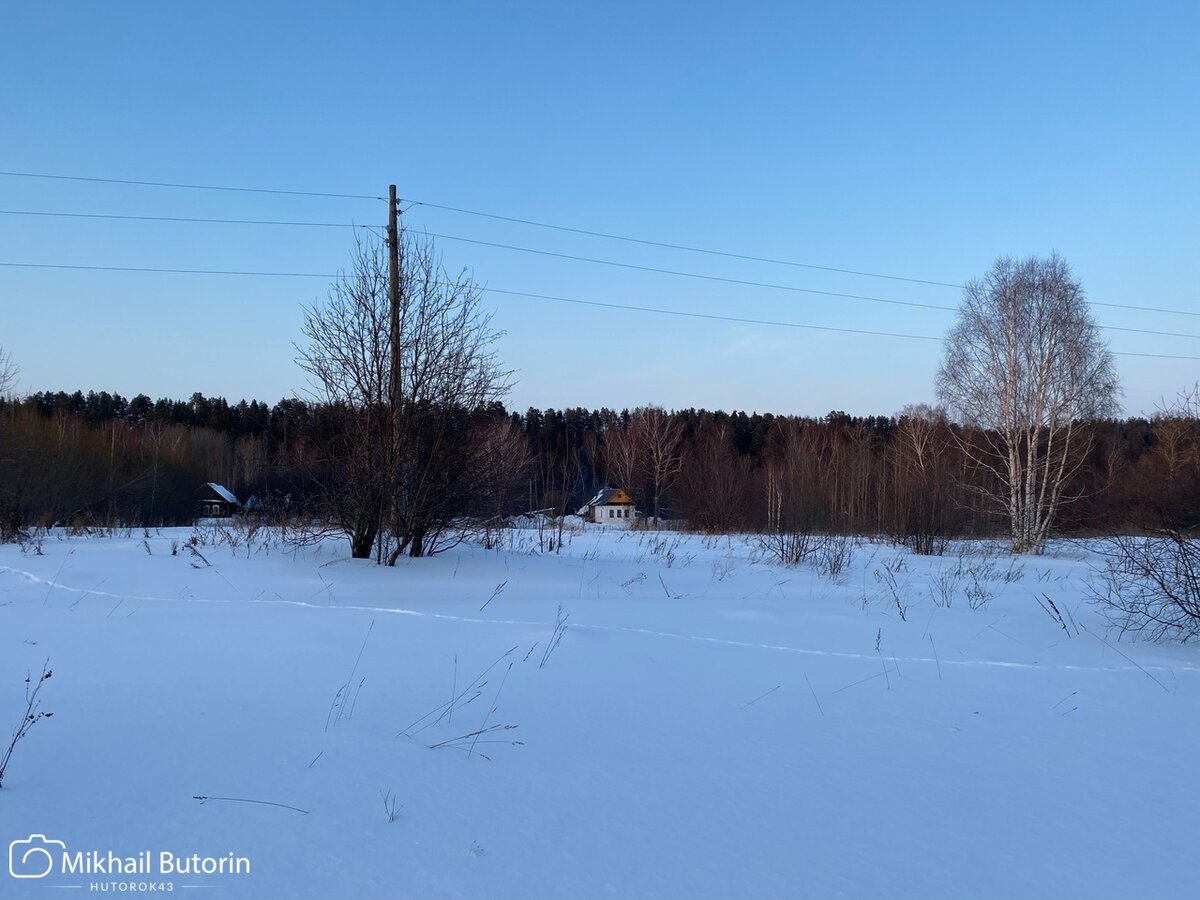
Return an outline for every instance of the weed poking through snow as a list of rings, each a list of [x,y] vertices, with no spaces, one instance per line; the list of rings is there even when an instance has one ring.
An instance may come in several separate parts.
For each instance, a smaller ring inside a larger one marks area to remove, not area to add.
[[[29,673],[25,680],[25,690],[26,706],[19,722],[15,728],[3,756],[0,756],[0,787],[1,789],[16,746],[29,732],[35,723],[53,717],[53,713],[42,710],[39,695],[43,686],[53,675],[47,659],[36,682]]]
[[[550,639],[544,651],[538,667],[540,669],[544,668],[550,657],[559,645],[567,629],[567,622],[570,614],[564,613],[561,603],[557,608],[556,618],[554,630]]]
[[[480,608],[481,612],[497,597],[503,592],[507,584],[507,579],[496,586],[491,595]]]
[[[291,810],[306,815],[310,814],[308,810],[277,802],[245,798],[223,797],[200,795],[193,795],[193,799],[199,801],[202,805],[210,801],[233,802],[263,805],[281,808]]]
[[[495,660],[462,689],[452,696],[450,700],[436,707],[413,722],[407,727],[396,734],[396,737],[414,737],[424,731],[437,725],[444,719],[451,716],[453,711],[465,707],[481,696],[483,687],[487,684],[486,676],[498,665],[518,649],[518,645],[515,645]]]
[[[397,803],[397,798],[393,793],[380,791],[383,802],[384,809],[387,822],[394,823],[404,805]]]
[[[343,719],[348,719],[352,718],[358,695],[365,680],[365,676],[358,682],[357,686],[352,685],[375,622],[374,618],[372,619],[357,656],[347,681],[338,689],[332,702],[328,713],[324,731],[328,732],[329,728]]]

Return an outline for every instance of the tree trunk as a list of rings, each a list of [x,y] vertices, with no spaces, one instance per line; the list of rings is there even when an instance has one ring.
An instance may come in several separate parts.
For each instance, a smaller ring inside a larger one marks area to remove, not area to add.
[[[351,536],[351,542],[352,558],[359,559],[371,559],[377,532],[377,527],[374,523],[357,528]]]

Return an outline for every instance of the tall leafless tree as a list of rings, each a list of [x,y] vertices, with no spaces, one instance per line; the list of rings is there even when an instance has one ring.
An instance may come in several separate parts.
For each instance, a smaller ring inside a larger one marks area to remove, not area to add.
[[[682,425],[677,418],[668,414],[661,406],[646,406],[636,411],[631,422],[643,462],[644,470],[652,487],[652,507],[655,527],[660,523],[662,496],[673,484],[680,470],[682,459],[680,446],[683,433]]]
[[[923,404],[906,405],[895,417],[895,427],[888,447],[891,509],[890,526],[893,536],[919,553],[930,554],[943,550],[951,529],[949,520],[954,474],[947,464],[951,454],[953,438],[944,409]]]
[[[320,516],[348,535],[354,558],[369,558],[379,536],[389,496],[395,492],[387,405],[390,367],[386,258],[379,243],[360,239],[353,248],[351,266],[331,286],[324,302],[305,308],[302,329],[307,343],[299,349],[298,365],[309,374],[316,397],[338,412],[335,426],[322,448]]]
[[[418,557],[430,551],[450,514],[445,500],[460,497],[458,480],[470,459],[464,438],[465,414],[501,399],[509,387],[509,375],[497,362],[494,345],[498,337],[477,287],[466,274],[448,275],[431,241],[406,231],[401,233],[400,292],[399,404],[392,410],[387,258],[384,243],[371,237],[356,244],[351,269],[333,284],[325,301],[306,309],[303,328],[307,343],[299,349],[298,364],[311,376],[319,398],[344,411],[344,428],[330,457],[325,509],[351,538],[353,556],[369,557],[373,545],[378,559],[394,562],[402,552]]]
[[[632,493],[640,493],[641,477],[641,461],[636,433],[632,427],[620,427],[615,424],[604,433],[605,456],[607,465],[608,482],[611,486],[623,488]]]
[[[7,397],[17,383],[19,372],[12,359],[10,354],[0,345],[0,399]]]
[[[689,527],[712,533],[726,533],[747,527],[745,498],[750,494],[751,467],[748,459],[739,455],[733,447],[731,430],[728,423],[702,419],[688,448],[683,455],[680,482],[683,504]]]
[[[981,442],[962,441],[962,447],[974,464],[992,474],[995,488],[981,488],[1009,519],[1013,550],[1019,552],[1040,551],[1060,506],[1071,499],[1067,488],[1085,458],[1092,437],[1089,422],[1115,413],[1120,389],[1112,357],[1088,309],[1082,288],[1063,259],[1053,254],[1049,258],[998,259],[986,275],[967,284],[957,321],[947,336],[937,383],[938,396],[963,424],[979,430]]]

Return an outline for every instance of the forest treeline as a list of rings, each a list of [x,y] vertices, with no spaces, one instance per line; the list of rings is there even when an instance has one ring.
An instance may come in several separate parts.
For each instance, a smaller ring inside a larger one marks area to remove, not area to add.
[[[439,505],[440,519],[505,516],[536,510],[572,512],[604,485],[628,487],[644,511],[706,531],[818,531],[890,535],[928,553],[931,543],[949,537],[1000,534],[1007,526],[983,496],[996,488],[988,471],[973,464],[972,446],[986,437],[965,432],[929,407],[912,407],[897,415],[859,417],[836,411],[820,418],[688,409],[668,412],[652,407],[634,410],[584,409],[510,411],[496,402],[473,410],[438,411],[440,458],[428,474],[430,503]],[[269,515],[305,515],[318,498],[336,488],[337,458],[354,450],[345,440],[355,409],[288,398],[273,405],[193,395],[189,400],[131,398],[105,392],[39,393],[0,403],[0,532],[50,524],[179,525],[193,521],[200,485],[211,480],[229,486],[242,500],[255,496]],[[1060,534],[1112,533],[1124,530],[1200,526],[1200,421],[1191,416],[1166,413],[1152,417],[1088,422],[1090,440],[1056,528]],[[452,441],[443,437],[450,418]]]

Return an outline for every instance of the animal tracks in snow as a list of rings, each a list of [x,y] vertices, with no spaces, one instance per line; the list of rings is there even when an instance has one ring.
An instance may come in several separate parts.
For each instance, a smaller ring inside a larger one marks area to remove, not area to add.
[[[340,604],[336,606],[282,598],[278,595],[271,599],[208,599],[192,595],[169,597],[128,595],[69,585],[9,566],[0,566],[0,573],[8,573],[28,582],[55,590],[130,601],[172,603],[184,602],[205,603],[253,603],[282,604],[320,610],[358,611],[477,624],[512,626],[527,628],[545,628],[549,622],[467,616],[397,607],[381,607]],[[820,657],[877,661],[877,654],[811,648],[658,630],[632,626],[586,623],[572,620],[569,627],[585,631],[618,632],[670,639]],[[895,656],[898,662],[906,663],[967,667],[981,667],[1020,670],[1053,670],[1088,672],[1136,672],[1145,670],[1178,673],[1200,673],[1200,667],[1181,664],[1172,666],[1154,665],[1139,666],[1131,665],[1093,666],[1067,663],[1051,664],[1005,660],[973,659],[936,659],[932,656]]]

